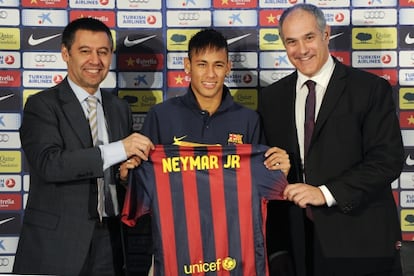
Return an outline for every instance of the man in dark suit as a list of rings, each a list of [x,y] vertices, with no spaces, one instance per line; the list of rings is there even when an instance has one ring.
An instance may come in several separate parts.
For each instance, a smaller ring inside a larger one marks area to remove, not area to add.
[[[146,160],[149,152],[153,146],[149,139],[137,133],[132,133],[131,113],[127,103],[106,91],[101,90],[99,86],[108,74],[113,52],[113,41],[109,28],[97,19],[83,18],[70,22],[62,33],[62,56],[68,67],[68,75],[60,84],[30,97],[25,105],[20,134],[23,149],[30,166],[31,184],[13,271],[20,274],[83,275],[124,275],[121,227],[119,216],[119,209],[122,205],[123,188],[116,177],[116,172],[120,165],[130,167],[137,166],[140,160]],[[86,100],[90,96],[95,96],[98,101],[96,109],[98,132],[94,147],[90,126],[88,122],[92,120],[90,108]],[[110,197],[113,202],[98,215],[97,206],[98,199],[97,182],[103,179],[109,193],[105,195],[105,203]]]
[[[290,183],[284,192],[285,198],[294,203],[284,208],[277,208],[270,213],[268,234],[272,235],[273,228],[282,227],[284,222],[276,220],[284,211],[288,213],[292,244],[286,247],[293,256],[297,275],[303,276],[350,275],[401,275],[399,255],[395,245],[401,238],[401,234],[397,212],[390,185],[400,174],[404,159],[401,135],[390,84],[384,79],[369,73],[343,65],[329,54],[330,29],[321,10],[311,4],[298,4],[284,11],[280,19],[279,32],[284,44],[290,61],[298,70],[260,91],[259,109],[268,145],[284,148],[290,154],[291,168],[288,178]],[[304,122],[308,114],[305,110],[308,89],[304,82],[308,80],[314,80],[316,97],[314,105],[313,133],[305,151],[307,127]]]

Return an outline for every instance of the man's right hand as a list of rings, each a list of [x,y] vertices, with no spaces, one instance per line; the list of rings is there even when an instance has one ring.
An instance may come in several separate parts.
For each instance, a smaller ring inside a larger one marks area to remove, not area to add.
[[[133,133],[124,139],[122,141],[126,153],[128,158],[135,156],[136,156],[143,160],[148,160],[148,158],[149,152],[155,148],[153,144],[149,138],[141,134],[137,133]]]

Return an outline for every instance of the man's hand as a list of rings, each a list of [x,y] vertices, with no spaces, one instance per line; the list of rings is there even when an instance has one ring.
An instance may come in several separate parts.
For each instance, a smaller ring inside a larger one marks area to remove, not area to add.
[[[285,189],[283,194],[284,198],[295,203],[297,205],[302,208],[306,208],[307,205],[318,206],[324,205],[326,202],[325,198],[321,190],[317,187],[308,184],[302,183],[297,183],[293,184],[289,184]]]
[[[149,151],[155,148],[153,144],[150,139],[145,136],[138,133],[134,133],[122,140],[126,154],[127,154],[127,158],[129,158],[133,156],[136,156],[143,160],[148,160]]]
[[[287,176],[291,166],[289,158],[289,156],[286,151],[277,147],[272,147],[267,150],[265,154],[266,159],[264,163],[265,167],[271,170],[277,170],[279,169]]]
[[[128,173],[129,169],[132,169],[140,165],[141,163],[141,159],[136,156],[135,156],[128,159],[120,165],[119,170],[119,176],[120,180],[125,181],[126,181],[128,177]]]

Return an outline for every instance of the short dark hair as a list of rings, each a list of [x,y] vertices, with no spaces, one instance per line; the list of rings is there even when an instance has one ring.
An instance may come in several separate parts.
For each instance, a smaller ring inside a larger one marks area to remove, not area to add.
[[[208,28],[200,31],[193,35],[189,42],[188,47],[188,56],[191,61],[192,55],[209,49],[219,50],[224,49],[228,55],[228,46],[226,38],[218,31],[212,28]]]
[[[83,18],[75,19],[67,25],[63,31],[62,38],[62,44],[69,50],[70,50],[75,38],[75,33],[79,30],[86,30],[96,32],[105,32],[108,36],[111,43],[111,49],[113,49],[113,40],[111,32],[109,28],[100,20],[88,17]]]

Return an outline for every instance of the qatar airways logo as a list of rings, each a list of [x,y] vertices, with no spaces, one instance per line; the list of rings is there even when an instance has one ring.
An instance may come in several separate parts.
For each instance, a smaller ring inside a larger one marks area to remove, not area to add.
[[[82,8],[87,9],[91,8],[102,9],[113,9],[115,6],[115,0],[70,0],[69,2],[69,6],[72,8]]]
[[[350,13],[348,9],[332,9],[328,10],[323,10],[326,22],[331,26],[348,26],[350,23]]]

